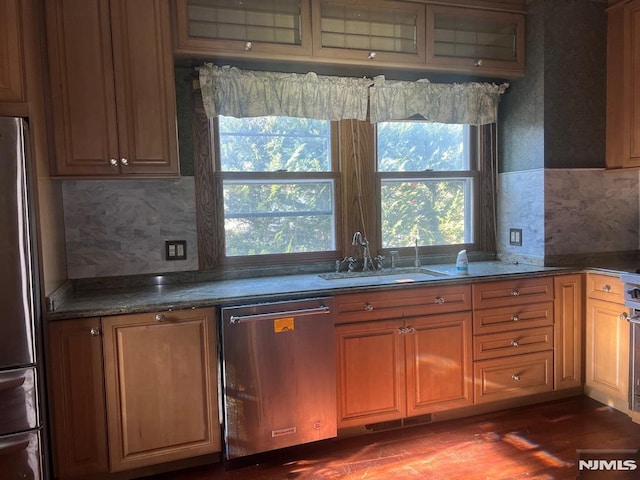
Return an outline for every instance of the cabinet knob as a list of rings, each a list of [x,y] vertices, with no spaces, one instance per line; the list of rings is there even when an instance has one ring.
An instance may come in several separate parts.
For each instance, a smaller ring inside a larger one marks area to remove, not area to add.
[[[414,334],[416,331],[414,327],[410,326],[406,328],[406,333],[409,334]]]
[[[399,327],[397,330],[397,332],[401,335],[403,335],[407,333],[407,329],[404,327]]]
[[[364,310],[369,312],[374,310],[374,306],[373,305],[369,303],[365,303],[364,306]]]
[[[511,320],[515,322],[519,321],[519,316],[517,314],[514,314],[511,316]]]
[[[516,373],[512,375],[512,379],[515,381],[520,381],[521,379],[520,375]]]
[[[511,295],[514,296],[519,296],[520,294],[520,293],[519,289],[515,288],[514,287],[511,291]]]
[[[90,329],[90,335],[93,336],[100,336],[101,333],[100,328],[94,327]]]
[[[250,51],[252,48],[253,47],[252,42],[248,41],[245,43],[244,50],[246,51]]]
[[[603,291],[607,293],[609,293],[611,290],[611,286],[609,284],[605,284],[602,288]]]
[[[436,296],[434,303],[437,304],[444,304],[445,302],[445,301],[444,297],[438,296],[437,298]]]
[[[156,314],[155,317],[155,321],[159,322],[163,322],[167,319],[166,318],[164,314]]]
[[[375,51],[370,51],[368,54],[368,59],[373,60],[376,58],[377,54]]]
[[[118,162],[116,158],[111,158],[109,161],[110,166],[114,167],[118,167]]]
[[[128,166],[129,163],[127,158],[123,157],[120,161],[121,165],[126,166]]]
[[[618,319],[622,321],[627,320],[629,316],[627,312],[622,312],[618,317]]]
[[[516,340],[512,340],[511,343],[512,346],[515,347],[519,347],[520,345],[518,341]]]
[[[478,67],[482,66],[483,60],[481,59],[476,59],[475,63],[474,61],[474,66],[477,67]]]

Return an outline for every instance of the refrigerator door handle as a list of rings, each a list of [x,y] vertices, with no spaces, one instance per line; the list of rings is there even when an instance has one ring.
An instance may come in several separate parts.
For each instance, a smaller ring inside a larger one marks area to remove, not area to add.
[[[4,380],[0,380],[0,391],[5,391],[15,389],[22,386],[26,380],[26,376],[21,376],[21,377],[13,379]]]
[[[12,440],[4,441],[0,438],[0,455],[19,452],[27,449],[30,443],[29,437],[23,438],[25,437],[16,440]]]

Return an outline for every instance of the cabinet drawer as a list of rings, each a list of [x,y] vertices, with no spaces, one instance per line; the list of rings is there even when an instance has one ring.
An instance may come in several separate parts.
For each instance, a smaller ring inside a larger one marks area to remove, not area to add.
[[[553,326],[544,327],[481,335],[474,337],[474,360],[480,360],[501,357],[517,354],[524,354],[553,349]]]
[[[537,278],[509,279],[510,280],[481,283],[473,286],[473,309],[479,309],[539,302],[548,301],[553,301],[553,277],[539,277]]]
[[[624,302],[624,284],[618,277],[606,275],[594,274],[587,274],[587,297],[623,304]]]
[[[483,310],[477,310],[473,312],[474,330],[474,335],[492,333],[496,333],[527,328],[547,326],[553,325],[553,302],[545,302],[543,303],[529,304]]]
[[[355,322],[405,317],[429,314],[445,313],[469,310],[471,309],[471,285],[453,285],[451,286],[439,286],[393,291],[375,291],[358,294],[339,295],[334,298],[335,320],[337,324]]]
[[[553,391],[553,351],[540,352],[475,362],[474,366],[475,388],[475,404],[483,403],[539,393]]]

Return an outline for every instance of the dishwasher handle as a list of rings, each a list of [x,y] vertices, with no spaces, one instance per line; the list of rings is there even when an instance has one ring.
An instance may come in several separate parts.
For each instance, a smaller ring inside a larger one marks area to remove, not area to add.
[[[320,314],[327,314],[331,313],[330,307],[324,305],[319,307],[306,309],[302,309],[269,313],[244,315],[230,315],[230,324],[237,324],[254,321],[265,320],[273,320],[285,317],[295,317],[308,316]]]

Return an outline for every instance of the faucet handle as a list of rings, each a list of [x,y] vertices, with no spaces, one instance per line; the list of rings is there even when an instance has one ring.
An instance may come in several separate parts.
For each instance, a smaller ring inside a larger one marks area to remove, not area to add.
[[[397,266],[397,261],[399,258],[399,252],[396,250],[394,250],[390,252],[391,258],[391,268],[396,268]]]

